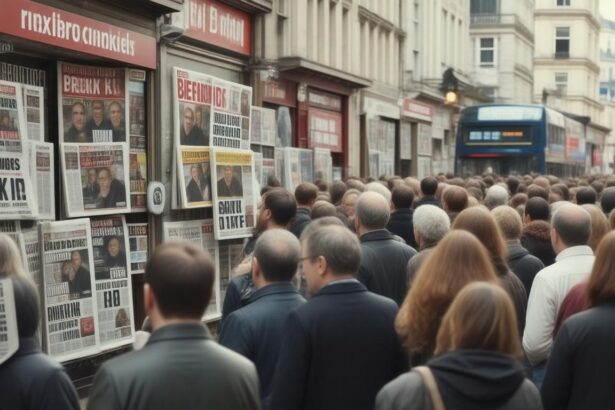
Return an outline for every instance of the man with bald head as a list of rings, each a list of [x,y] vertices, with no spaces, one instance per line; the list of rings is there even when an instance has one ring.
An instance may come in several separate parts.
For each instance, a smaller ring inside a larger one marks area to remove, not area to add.
[[[417,252],[411,247],[394,239],[393,235],[385,229],[390,217],[390,207],[388,201],[380,194],[376,192],[365,192],[359,196],[356,203],[354,224],[361,243],[362,255],[361,263],[357,277],[370,291],[392,299],[400,306],[404,299],[407,291],[407,280],[406,269],[408,262]]]
[[[525,330],[523,336],[523,347],[530,363],[535,366],[534,371],[534,380],[537,384],[541,384],[545,366],[553,344],[553,331],[557,315],[562,302],[571,288],[577,284],[587,280],[593,267],[594,257],[592,250],[587,244],[591,234],[591,218],[588,212],[580,206],[567,203],[560,206],[554,213],[552,218],[551,241],[554,250],[557,255],[555,263],[543,269],[535,276],[529,296]]]

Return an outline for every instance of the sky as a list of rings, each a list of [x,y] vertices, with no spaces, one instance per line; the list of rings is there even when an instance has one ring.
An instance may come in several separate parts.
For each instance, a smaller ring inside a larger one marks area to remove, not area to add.
[[[607,19],[615,21],[615,0],[600,0],[600,14]]]

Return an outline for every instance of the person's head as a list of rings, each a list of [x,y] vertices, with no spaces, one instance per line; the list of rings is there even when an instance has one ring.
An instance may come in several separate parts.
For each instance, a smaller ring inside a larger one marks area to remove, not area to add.
[[[336,216],[337,212],[336,207],[328,201],[324,200],[315,201],[311,211],[311,216],[312,220],[318,219],[324,217],[332,216]]]
[[[365,185],[361,180],[354,178],[350,178],[345,181],[346,185],[349,190],[352,189],[356,190],[360,192],[364,192],[365,190]]]
[[[25,275],[25,271],[21,256],[21,252],[13,240],[6,234],[0,232],[0,277],[4,276]]]
[[[82,262],[81,255],[80,251],[76,250],[75,250],[71,252],[71,262],[74,269],[77,270],[81,267]]]
[[[331,196],[331,202],[336,206],[340,204],[344,195],[348,188],[347,188],[346,184],[342,181],[337,180],[332,183],[329,187],[329,192]]]
[[[64,261],[61,266],[61,279],[63,282],[68,281],[73,281],[76,275],[76,268],[73,266],[72,261]]]
[[[591,187],[587,186],[583,186],[578,189],[576,193],[576,202],[578,205],[589,204],[595,204],[597,199],[597,195],[595,190]]]
[[[463,188],[459,186],[451,185],[443,191],[442,199],[442,203],[445,211],[453,213],[457,213],[468,207],[468,196],[467,191]]]
[[[305,182],[298,185],[295,190],[295,198],[298,206],[301,206],[311,208],[316,200],[319,191],[317,186],[314,183]]]
[[[568,201],[570,198],[570,194],[569,189],[567,185],[563,183],[557,183],[551,186],[551,191],[552,193],[556,193],[562,200]]]
[[[205,250],[189,242],[170,242],[158,246],[146,264],[145,273],[144,297],[145,309],[152,322],[153,329],[155,330],[170,321],[200,321],[209,302],[215,277],[215,268],[211,258]]]
[[[191,168],[191,175],[192,179],[196,182],[198,182],[199,178],[198,170],[196,165],[192,165]]]
[[[229,165],[225,165],[223,169],[223,177],[226,184],[226,185],[230,186],[232,182],[233,176],[233,167]]]
[[[31,279],[24,275],[22,276],[14,275],[10,277],[12,284],[14,296],[15,311],[17,322],[18,338],[29,338],[34,337],[39,325],[40,317],[40,302],[37,288]]]
[[[376,192],[365,192],[358,197],[355,210],[355,225],[357,233],[361,235],[367,232],[385,228],[390,218],[390,207],[388,202],[383,196]]]
[[[507,189],[499,185],[493,185],[487,190],[485,198],[484,203],[487,208],[492,209],[498,206],[504,205],[508,203],[509,195]]]
[[[615,232],[610,232],[605,236],[598,246],[595,260],[592,271],[587,283],[587,298],[589,307],[594,307],[603,303],[615,301]]]
[[[114,236],[113,236],[108,239],[106,247],[108,255],[111,257],[117,257],[120,253],[122,249],[121,243],[118,237]]]
[[[380,182],[374,181],[375,182],[371,182],[366,185],[366,192],[374,192],[378,193],[384,197],[386,199],[387,203],[390,203],[391,199],[391,191],[384,185]]]
[[[449,231],[451,222],[445,211],[438,207],[433,205],[422,205],[415,210],[413,214],[413,222],[414,236],[420,248],[436,245]]]
[[[98,169],[97,179],[99,186],[100,190],[99,194],[101,197],[105,197],[109,194],[113,177],[110,169],[106,167]]]
[[[95,123],[98,125],[103,121],[104,117],[104,104],[101,100],[96,100],[92,102],[91,107],[92,117]]]
[[[615,187],[610,186],[604,189],[602,192],[600,200],[601,208],[605,215],[609,215],[614,208],[615,210]]]
[[[550,217],[550,207],[548,201],[541,197],[534,197],[527,200],[525,207],[524,222],[526,224],[530,222],[538,220],[549,221]]]
[[[500,206],[493,209],[491,212],[495,219],[505,240],[511,241],[519,239],[521,236],[523,227],[521,218],[518,212],[510,206]]]
[[[438,186],[438,181],[435,177],[431,176],[430,176],[423,178],[420,183],[420,188],[423,196],[434,196],[436,193]]]
[[[514,176],[509,176],[506,180],[506,184],[511,194],[514,195],[517,193],[518,188],[520,184],[520,179]]]
[[[549,191],[543,187],[535,184],[532,184],[528,186],[527,190],[527,194],[529,199],[536,197],[544,198],[547,202],[549,199]]]
[[[85,106],[82,102],[77,102],[72,105],[71,112],[72,123],[75,129],[79,131],[83,131],[85,126]]]
[[[533,183],[543,188],[548,191],[550,187],[550,182],[548,178],[541,176],[539,176],[534,179]]]
[[[341,204],[342,207],[349,218],[354,218],[356,201],[358,197],[362,192],[356,189],[352,188],[346,191],[342,199]]]
[[[289,192],[282,188],[272,188],[263,195],[257,221],[257,231],[260,232],[274,228],[286,228],[291,221],[295,217],[296,211],[296,202],[294,196]]]
[[[591,234],[587,244],[591,247],[594,252],[595,252],[600,242],[605,235],[610,231],[610,227],[608,221],[606,217],[602,211],[597,205],[589,204],[581,205],[589,214],[591,218]]]
[[[398,184],[393,190],[391,200],[394,209],[407,209],[411,208],[414,200],[414,192],[411,187],[404,184]]]
[[[185,134],[189,134],[191,132],[194,125],[194,111],[189,107],[185,107],[183,113],[183,125]]]
[[[576,246],[587,245],[591,234],[591,218],[589,213],[580,206],[569,203],[564,203],[554,211],[551,222],[551,241],[554,251],[558,254],[566,248]]]
[[[121,126],[122,120],[122,108],[121,106],[118,102],[114,101],[109,105],[108,111],[109,109],[109,118],[114,128],[117,128]]]
[[[194,113],[195,117],[194,120],[194,124],[198,126],[202,126],[203,110],[201,106],[197,106],[195,109]]]
[[[290,282],[296,273],[301,253],[301,247],[299,241],[293,234],[286,230],[280,229],[271,229],[260,235],[256,242],[254,250],[254,256],[252,260],[252,273],[255,284],[258,288],[262,287],[268,283],[275,282]]]
[[[517,320],[515,309],[510,297],[502,287],[497,284],[484,282],[473,282],[464,287],[455,298],[443,318],[437,337],[435,354],[438,355],[449,352],[461,350],[478,350],[496,352],[518,359],[522,357],[522,349],[516,324]]]
[[[336,279],[352,277],[356,274],[359,268],[361,256],[361,249],[359,241],[355,234],[345,227],[333,225],[312,228],[307,226],[301,238],[302,246],[302,271],[307,283],[308,294],[314,295],[326,284]]]
[[[474,281],[486,281],[496,283],[497,278],[487,251],[483,245],[471,233],[464,231],[454,231],[446,235],[434,249],[419,270],[401,307],[395,322],[396,331],[405,345],[413,351],[429,352],[434,348],[437,331],[441,320],[450,304],[459,291],[467,284]]]
[[[8,128],[10,123],[10,116],[8,111],[4,110],[1,110],[3,111],[0,111],[0,124],[4,127]]]
[[[97,169],[91,168],[87,170],[87,180],[88,184],[92,185],[96,183],[97,179],[97,174],[96,170]]]
[[[523,193],[517,193],[510,198],[509,204],[511,207],[516,208],[521,205],[523,205],[523,206],[528,202],[528,198],[527,194]]]

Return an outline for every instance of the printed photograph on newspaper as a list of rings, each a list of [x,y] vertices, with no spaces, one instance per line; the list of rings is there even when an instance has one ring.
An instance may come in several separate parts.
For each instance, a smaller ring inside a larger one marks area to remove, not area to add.
[[[129,146],[130,176],[130,203],[132,212],[145,211],[147,206],[147,185],[148,181],[147,168],[145,108],[145,85],[146,73],[141,70],[129,70],[128,94],[129,120],[129,126],[128,131],[130,139]]]
[[[222,80],[214,77],[212,81],[213,89],[212,114],[211,134],[212,136],[211,146],[220,147],[250,150],[250,117],[252,98],[252,88],[247,86]]]
[[[190,208],[207,207],[212,206],[212,196],[210,166],[210,148],[206,147],[186,147],[180,146],[178,150],[178,156],[177,160],[178,168],[178,176],[180,183],[181,203],[183,208]]]
[[[181,68],[173,67],[173,76],[174,114],[174,133],[176,145],[199,146],[210,146],[210,135],[212,108],[212,77],[208,75],[188,70]]]
[[[148,232],[149,228],[147,223],[136,223],[127,225],[129,237],[130,259],[130,274],[140,274],[145,273],[145,268],[148,258],[148,245],[149,237]]]
[[[211,148],[211,159],[212,183],[214,202],[213,210],[215,233],[215,238],[219,240],[246,237],[251,236],[255,225],[256,211],[256,197],[253,191],[254,172],[253,155],[252,151],[217,148]]]

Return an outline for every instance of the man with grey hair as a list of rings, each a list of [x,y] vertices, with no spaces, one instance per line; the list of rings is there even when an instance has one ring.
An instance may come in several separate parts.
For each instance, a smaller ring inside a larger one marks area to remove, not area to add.
[[[375,181],[367,184],[366,187],[365,192],[376,192],[380,194],[386,199],[388,203],[390,203],[392,195],[390,190],[380,182]]]
[[[301,250],[299,241],[290,231],[279,229],[271,229],[263,233],[256,242],[252,262],[252,275],[255,291],[252,295],[250,304],[231,313],[223,323],[219,339],[220,344],[241,354],[254,362],[259,376],[261,398],[264,404],[268,403],[275,366],[281,346],[285,323],[289,312],[306,302],[291,283],[295,275],[300,257]]]
[[[365,192],[359,196],[356,205],[356,212],[354,220],[356,231],[360,239],[363,256],[359,270],[358,279],[372,292],[391,298],[400,306],[404,299],[407,291],[406,267],[410,258],[417,254],[413,248],[402,242],[397,241],[389,231],[385,229],[390,217],[390,206],[386,199],[377,192]]]
[[[530,363],[535,366],[534,371],[534,380],[539,386],[542,382],[546,361],[550,353],[553,341],[553,331],[557,315],[562,302],[572,287],[586,280],[589,276],[593,267],[594,257],[592,250],[587,244],[591,234],[591,218],[588,212],[580,206],[568,203],[560,206],[554,213],[552,218],[551,241],[553,248],[557,255],[555,263],[543,269],[535,276],[531,291],[529,295],[525,329],[523,336],[523,348]]]
[[[411,258],[407,264],[407,283],[411,284],[416,274],[424,262],[431,251],[438,243],[450,230],[450,218],[444,210],[434,205],[426,205],[417,208],[414,212],[413,219],[414,236],[419,246],[419,252],[415,257]]]
[[[498,206],[505,205],[507,204],[509,198],[509,194],[506,188],[499,185],[493,185],[487,190],[484,202],[484,205],[491,210],[492,209]]]
[[[361,249],[359,241],[351,231],[341,226],[329,225],[317,227],[307,226],[302,235],[302,269],[312,298],[305,304],[290,312],[285,328],[285,334],[276,368],[270,405],[270,409],[312,409],[316,410],[359,409],[373,409],[376,393],[388,382],[405,370],[406,362],[394,328],[394,322],[398,309],[393,301],[370,292],[355,278],[361,257]]]

